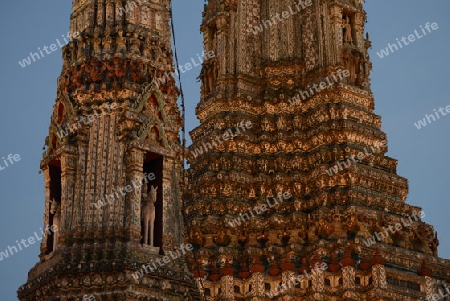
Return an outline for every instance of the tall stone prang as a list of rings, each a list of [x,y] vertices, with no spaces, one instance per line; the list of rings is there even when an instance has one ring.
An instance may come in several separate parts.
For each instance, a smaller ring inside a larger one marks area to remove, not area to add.
[[[20,301],[79,300],[197,300],[196,289],[183,258],[180,246],[188,246],[188,242],[184,240],[180,198],[182,155],[179,133],[182,123],[182,117],[176,103],[179,92],[171,76],[174,64],[171,51],[170,16],[170,0],[121,1],[113,0],[73,0],[73,10],[70,21],[71,42],[63,48],[63,69],[58,81],[57,94],[41,167],[45,180],[45,205],[44,222],[46,226],[57,226],[57,232],[45,236],[41,243],[40,260],[29,272],[28,282],[18,290]],[[143,230],[152,231],[151,238],[144,240]]]
[[[366,16],[362,0],[210,0],[205,6],[201,28],[204,38],[205,52],[212,51],[216,54],[204,62],[200,76],[202,81],[201,98],[196,110],[201,125],[191,131],[193,143],[189,148],[189,162],[188,185],[184,195],[190,240],[195,246],[189,259],[199,290],[209,300],[314,300],[431,300],[434,294],[447,293],[445,288],[450,276],[450,262],[437,256],[438,238],[434,228],[422,221],[422,209],[407,204],[408,182],[396,173],[397,160],[386,156],[387,148],[386,134],[381,131],[381,118],[374,113],[374,97],[371,91],[369,77],[372,66],[368,54],[371,43],[364,31]]]

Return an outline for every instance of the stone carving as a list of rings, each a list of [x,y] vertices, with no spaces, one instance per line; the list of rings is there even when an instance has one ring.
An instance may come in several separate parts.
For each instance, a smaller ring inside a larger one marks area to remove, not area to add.
[[[89,75],[89,78],[90,82],[97,83],[101,81],[102,79],[102,74],[99,62],[95,56],[86,67],[87,67],[86,70]]]
[[[202,86],[204,90],[205,93],[208,94],[213,92],[215,88],[215,84],[218,76],[218,70],[219,70],[218,66],[214,60],[210,60],[210,61],[204,63],[199,77],[202,81]]]
[[[349,266],[345,266],[342,270],[343,280],[343,285],[344,289],[351,290],[353,290],[355,287],[355,270],[353,267]]]
[[[126,10],[127,12],[127,19],[133,22],[136,18],[136,14],[135,10],[138,6],[135,1],[129,1],[127,4],[128,9]]]
[[[123,55],[127,50],[127,44],[126,39],[127,38],[123,37],[123,31],[121,28],[118,32],[118,36],[116,41],[117,41],[116,51],[115,52],[119,54],[120,54],[121,57],[123,57]]]
[[[56,250],[58,241],[58,232],[60,228],[61,224],[61,209],[59,203],[54,199],[52,199],[51,203],[50,212],[53,216],[53,221],[52,225],[55,230],[53,233],[53,243],[52,241],[53,251],[55,251]]]
[[[352,239],[356,237],[356,235],[360,229],[360,225],[358,221],[356,216],[353,214],[352,214],[349,219],[346,226],[347,234],[348,239]]]
[[[154,237],[155,215],[156,217],[155,210],[155,205],[157,201],[157,192],[158,188],[152,185],[149,193],[143,193],[143,205],[141,211],[141,216],[143,231],[143,243],[147,245],[154,246]]]
[[[229,235],[227,235],[224,229],[221,229],[219,235],[214,237],[213,240],[214,243],[220,246],[227,246],[230,242],[231,241]]]
[[[352,33],[352,27],[349,16],[346,16],[343,20],[343,27],[345,32],[344,35],[344,43],[352,44],[353,40]]]
[[[328,225],[327,221],[323,218],[321,217],[319,220],[318,225],[317,232],[316,230],[316,235],[318,235],[320,239],[325,239],[329,237],[334,231],[334,228]]]
[[[143,6],[140,13],[140,20],[143,25],[148,26],[150,25],[150,16],[151,12],[149,8],[147,6]]]
[[[163,30],[163,20],[161,15],[158,11],[155,15],[155,26],[156,30]]]
[[[430,248],[434,256],[437,256],[439,243],[438,235],[437,231],[436,231],[432,240],[430,244]]]

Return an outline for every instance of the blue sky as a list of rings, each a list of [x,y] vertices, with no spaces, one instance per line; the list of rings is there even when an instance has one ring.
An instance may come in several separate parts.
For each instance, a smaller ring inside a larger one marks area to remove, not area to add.
[[[448,191],[450,162],[448,132],[450,125],[450,116],[444,117],[419,130],[414,126],[416,122],[440,107],[450,106],[450,99],[446,91],[447,85],[449,37],[450,22],[446,15],[450,8],[449,0],[420,1],[416,0],[366,0],[368,16],[367,30],[370,34],[373,46],[371,56],[373,64],[372,79],[372,89],[375,95],[376,113],[382,116],[383,130],[388,134],[389,156],[399,160],[398,173],[409,179],[410,191],[407,202],[422,207],[426,215],[425,221],[435,226],[440,238],[440,257],[450,258],[450,234],[448,230]],[[15,244],[16,240],[26,239],[43,227],[44,191],[43,175],[38,174],[42,151],[56,94],[56,81],[62,66],[60,49],[23,68],[17,63],[45,45],[49,46],[68,32],[71,1],[51,0],[41,1],[17,0],[3,2],[0,21],[0,35],[3,39],[3,46],[0,50],[0,85],[2,93],[0,123],[0,158],[12,154],[20,154],[21,160],[0,171],[0,194],[2,198],[2,207],[0,211],[0,252]],[[180,64],[185,64],[202,51],[202,41],[199,29],[204,0],[173,0],[174,15]],[[0,294],[2,300],[16,300],[17,287],[26,282],[27,272],[38,261],[39,247],[37,243],[0,262]],[[195,81],[200,71],[198,67],[181,75],[186,99],[186,119],[188,131],[198,125],[194,110],[199,98],[199,84]],[[375,54],[391,43],[420,29],[427,22],[438,22],[439,29],[382,59]]]

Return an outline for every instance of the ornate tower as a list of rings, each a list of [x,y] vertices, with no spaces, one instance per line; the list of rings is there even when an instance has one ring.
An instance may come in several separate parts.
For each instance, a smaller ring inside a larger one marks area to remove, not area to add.
[[[193,273],[200,291],[209,300],[365,300],[421,300],[443,291],[450,274],[450,262],[437,257],[438,237],[432,226],[421,221],[421,209],[405,203],[408,190],[408,181],[396,174],[397,161],[385,155],[387,151],[386,135],[381,130],[381,118],[374,113],[374,97],[370,90],[369,73],[372,67],[368,55],[369,37],[364,37],[365,13],[362,0],[300,0],[210,0],[205,7],[201,29],[204,35],[204,51],[213,51],[217,54],[204,62],[200,77],[202,81],[201,99],[196,110],[201,125],[191,132],[193,143],[189,150],[189,183],[185,198],[190,239],[194,245],[194,252],[190,258]]]
[[[64,64],[58,82],[58,90],[41,167],[45,177],[45,205],[44,224],[58,229],[42,239],[40,260],[29,273],[28,282],[19,289],[18,294],[20,300],[155,300],[196,300],[195,287],[183,258],[191,246],[183,241],[180,196],[180,184],[182,161],[179,133],[182,119],[176,103],[178,92],[171,77],[167,76],[173,69],[169,20],[169,0],[126,1],[108,0],[73,0],[70,30],[73,39],[63,50]]]

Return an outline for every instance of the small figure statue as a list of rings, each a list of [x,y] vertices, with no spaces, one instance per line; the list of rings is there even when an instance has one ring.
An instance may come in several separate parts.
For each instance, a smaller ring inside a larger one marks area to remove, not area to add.
[[[438,248],[439,244],[438,234],[437,231],[436,231],[432,240],[430,244],[430,248],[432,252],[433,256],[437,256],[438,252]]]
[[[61,219],[61,211],[60,206],[56,200],[52,198],[51,204],[50,213],[53,214],[53,218],[52,229],[54,229],[53,236],[53,251],[55,251],[57,247],[58,237],[58,230],[60,229]]]
[[[202,235],[201,231],[197,228],[196,228],[192,234],[192,239],[193,245],[197,248],[204,246],[205,242],[205,240]]]
[[[102,78],[102,74],[98,59],[95,57],[94,57],[87,66],[87,70],[89,74],[91,81],[95,83],[101,82]]]
[[[125,78],[126,72],[126,65],[124,65],[124,62],[118,58],[114,58],[113,62],[114,64],[114,73],[116,78],[119,82],[123,82]]]
[[[334,231],[334,229],[326,224],[326,223],[325,219],[321,217],[319,220],[318,226],[315,234],[321,239],[327,239]]]
[[[231,238],[226,233],[224,229],[221,229],[218,236],[213,237],[213,242],[218,245],[221,246],[225,247],[226,246],[231,242]]]
[[[256,194],[254,188],[252,187],[249,194],[249,198],[256,198]]]
[[[208,89],[209,93],[212,93],[214,91],[215,81],[214,65],[215,64],[211,63],[208,65],[207,74],[207,81]]]
[[[155,211],[155,204],[157,200],[157,191],[158,187],[154,187],[152,184],[150,192],[148,195],[144,194],[143,197],[143,205],[141,215],[143,226],[143,243],[154,247],[154,233]]]
[[[353,239],[357,236],[356,235],[360,229],[360,226],[356,217],[353,213],[350,217],[350,219],[347,224],[346,226],[347,234],[347,238],[349,239]]]
[[[127,42],[125,37],[123,37],[123,30],[119,30],[118,33],[117,42],[116,53],[120,53],[122,54],[126,52],[127,50],[127,45],[126,47]]]
[[[228,184],[226,184],[223,191],[223,195],[227,196],[231,196],[232,192],[232,189],[230,185]]]
[[[347,16],[343,22],[343,27],[345,30],[344,42],[350,44],[353,42],[352,33],[352,25],[350,24],[350,20],[348,16]]]

